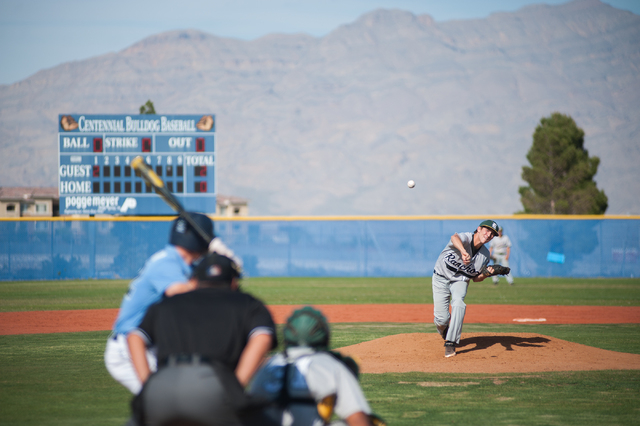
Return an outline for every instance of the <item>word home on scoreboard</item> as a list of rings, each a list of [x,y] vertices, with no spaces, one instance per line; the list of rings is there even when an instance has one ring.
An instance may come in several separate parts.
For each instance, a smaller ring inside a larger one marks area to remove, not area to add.
[[[120,115],[70,115],[60,115],[58,140],[59,154],[59,167],[58,172],[61,214],[169,215],[174,213],[131,166],[131,161],[137,156],[142,156],[147,164],[160,176],[169,190],[174,193],[187,209],[207,213],[215,213],[215,119],[213,115],[173,115],[169,116],[147,115],[130,116]]]

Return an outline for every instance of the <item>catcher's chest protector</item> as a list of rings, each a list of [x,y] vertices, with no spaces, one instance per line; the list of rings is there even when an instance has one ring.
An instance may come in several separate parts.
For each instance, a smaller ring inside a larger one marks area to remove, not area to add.
[[[251,386],[251,394],[268,400],[272,402],[264,411],[269,419],[280,425],[301,426],[322,426],[326,424],[319,414],[317,405],[309,389],[305,377],[296,365],[296,362],[287,362],[282,360],[286,363],[272,362],[259,371]]]

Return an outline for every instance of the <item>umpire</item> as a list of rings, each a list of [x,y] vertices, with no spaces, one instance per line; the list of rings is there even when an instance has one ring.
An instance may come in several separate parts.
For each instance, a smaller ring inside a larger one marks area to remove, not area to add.
[[[139,425],[239,425],[236,413],[246,403],[243,389],[258,368],[267,352],[277,345],[274,321],[263,303],[238,289],[239,271],[236,264],[228,257],[212,253],[206,257],[194,268],[192,279],[197,281],[196,290],[166,299],[150,308],[138,328],[132,331],[131,355],[135,369],[144,385],[143,390],[132,402],[134,417]],[[145,355],[145,348],[150,345],[157,346],[158,371],[151,375]]]

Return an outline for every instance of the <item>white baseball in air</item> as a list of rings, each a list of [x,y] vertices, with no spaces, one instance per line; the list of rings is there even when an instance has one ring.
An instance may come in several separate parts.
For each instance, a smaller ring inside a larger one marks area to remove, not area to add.
[[[413,180],[409,180],[407,183],[407,186],[410,188],[414,188],[415,186],[415,182]]]

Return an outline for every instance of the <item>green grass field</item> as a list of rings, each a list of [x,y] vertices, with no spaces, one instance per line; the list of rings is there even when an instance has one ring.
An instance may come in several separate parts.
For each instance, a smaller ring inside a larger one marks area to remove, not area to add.
[[[372,407],[392,425],[637,425],[640,417],[640,371],[632,370],[551,373],[493,374],[442,374],[414,373],[362,374],[361,382]],[[107,374],[103,362],[103,353],[108,331],[98,332],[0,336],[0,425],[122,425],[128,418],[130,394]],[[270,304],[413,303],[431,303],[430,278],[255,278],[246,280],[242,288]],[[534,304],[577,305],[640,306],[640,279],[519,279],[512,288],[505,284],[495,287],[489,282],[471,284],[466,304]],[[0,282],[0,311],[117,308],[128,284],[127,280],[90,280],[84,281]],[[640,354],[640,324],[547,325],[533,324],[513,325],[467,324],[462,332],[532,332],[610,350]],[[436,332],[431,324],[353,323],[332,325],[332,346],[336,348],[399,333]]]
[[[432,303],[431,282],[430,278],[251,278],[243,281],[242,288],[269,304],[331,304],[386,303]],[[512,288],[503,280],[497,288],[488,280],[470,285],[467,300],[472,304],[502,304],[639,306],[640,302],[640,279],[600,279],[520,278]],[[65,280],[61,281],[32,281],[0,282],[0,312],[15,311],[118,308],[129,282],[124,280]]]

